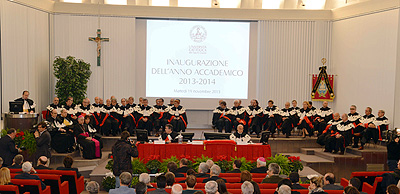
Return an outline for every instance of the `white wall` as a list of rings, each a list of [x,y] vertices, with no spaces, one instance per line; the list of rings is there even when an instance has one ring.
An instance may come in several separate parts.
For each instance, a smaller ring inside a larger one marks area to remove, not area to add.
[[[110,38],[110,42],[102,42],[101,57],[101,67],[97,66],[96,58],[97,54],[96,49],[96,42],[88,41],[88,37],[95,37],[98,26],[98,17],[94,16],[88,16],[64,15],[54,15],[54,46],[55,50],[54,55],[64,57],[71,55],[90,63],[92,74],[88,83],[87,96],[93,101],[94,97],[98,96],[102,98],[110,98],[113,94],[118,99],[131,96],[135,94],[135,66],[134,59],[135,37],[135,18],[110,17],[101,17],[100,24],[102,32],[102,37]],[[55,81],[53,78],[53,86]]]
[[[29,90],[31,99],[35,101],[37,105],[37,112],[41,111],[48,105],[50,96],[49,83],[49,14],[44,12],[40,11],[5,0],[0,0],[1,34],[1,54],[2,74],[1,78],[2,92],[2,112],[8,112],[9,108],[8,102],[20,97],[23,90]]]
[[[387,116],[393,124],[394,102],[396,59],[398,50],[397,46],[399,17],[399,9],[379,13],[337,21],[333,22],[332,43],[332,60],[334,72],[338,74],[336,82],[336,96],[335,109],[341,113],[348,112],[351,104],[357,105],[359,114],[364,114],[365,107],[371,106],[373,110],[373,114],[377,115],[379,109],[385,110]]]

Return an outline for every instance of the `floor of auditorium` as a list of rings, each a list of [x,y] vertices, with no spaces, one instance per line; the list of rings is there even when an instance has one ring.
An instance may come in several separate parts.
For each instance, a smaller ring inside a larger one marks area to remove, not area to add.
[[[339,182],[341,177],[349,178],[352,171],[374,171],[387,169],[386,161],[387,157],[386,147],[384,142],[378,143],[378,145],[372,144],[367,144],[365,150],[360,150],[349,147],[346,148],[346,153],[341,155],[323,152],[323,147],[316,143],[316,137],[301,138],[300,133],[294,131],[291,138],[285,138],[282,134],[275,138],[270,138],[269,143],[271,147],[272,155],[281,154],[291,156],[299,156],[304,166],[304,170],[300,172],[300,176],[306,176],[310,174],[317,174],[321,175],[329,172],[333,172],[337,178],[335,179]],[[120,138],[118,136],[114,137],[103,137],[104,146],[103,150],[103,157],[99,159],[88,160],[81,158],[79,152],[64,154],[53,153],[50,167],[54,168],[62,165],[62,159],[67,155],[74,157],[74,164],[84,176],[86,181],[93,180],[100,183],[107,172],[110,172],[104,168],[109,159],[107,158],[111,150],[112,145]],[[187,132],[194,132],[195,134],[194,139],[204,139],[203,132],[213,132],[213,129],[187,129]],[[252,142],[257,142],[260,140],[253,135],[252,136]],[[149,137],[149,139],[156,139],[153,137]]]

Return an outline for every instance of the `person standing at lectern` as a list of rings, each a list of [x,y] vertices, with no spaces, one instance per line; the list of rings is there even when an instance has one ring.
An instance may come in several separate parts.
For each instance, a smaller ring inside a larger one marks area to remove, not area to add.
[[[7,131],[7,135],[1,138],[0,139],[0,157],[3,158],[4,161],[3,166],[5,167],[10,166],[13,162],[13,158],[21,151],[15,144],[14,139],[16,135],[16,130],[12,128]]]
[[[21,98],[15,99],[15,101],[23,101],[23,112],[30,113],[34,113],[35,111],[36,104],[35,103],[33,100],[29,99],[29,91],[23,91],[22,96]]]

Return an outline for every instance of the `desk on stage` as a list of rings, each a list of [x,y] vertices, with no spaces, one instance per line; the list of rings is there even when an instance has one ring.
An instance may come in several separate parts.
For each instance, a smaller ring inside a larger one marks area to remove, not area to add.
[[[219,140],[221,141],[215,140],[211,141],[204,141],[204,145],[188,144],[185,143],[181,144],[176,143],[166,144],[151,144],[153,143],[139,144],[137,145],[139,154],[139,158],[145,159],[152,155],[158,155],[161,159],[170,158],[171,156],[184,157],[190,156],[192,158],[196,156],[199,157],[203,155],[209,157],[217,157],[223,155],[228,157],[228,158],[236,156],[239,157],[244,157],[248,160],[255,160],[259,157],[263,157],[266,158],[271,156],[271,150],[270,145],[262,145],[261,143],[245,145],[236,145],[235,141]]]
[[[22,130],[27,130],[32,129],[33,125],[35,125],[38,123],[39,115],[38,113],[17,114],[9,113],[4,113],[3,115],[5,119],[5,128],[8,129],[12,128]]]

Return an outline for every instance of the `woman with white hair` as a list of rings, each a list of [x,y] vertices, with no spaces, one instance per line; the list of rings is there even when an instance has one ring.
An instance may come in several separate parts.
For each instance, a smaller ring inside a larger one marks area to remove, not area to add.
[[[96,194],[100,191],[99,190],[100,187],[98,183],[94,181],[91,181],[87,183],[86,188],[86,189],[89,193],[90,194]]]
[[[209,181],[205,184],[205,188],[206,194],[216,194],[218,191],[218,185],[216,181]]]
[[[241,186],[242,194],[253,194],[254,192],[254,187],[252,183],[248,181],[245,181]]]
[[[140,174],[139,178],[139,182],[141,182],[147,185],[147,188],[155,188],[151,185],[150,180],[150,175],[147,173],[144,173]]]

